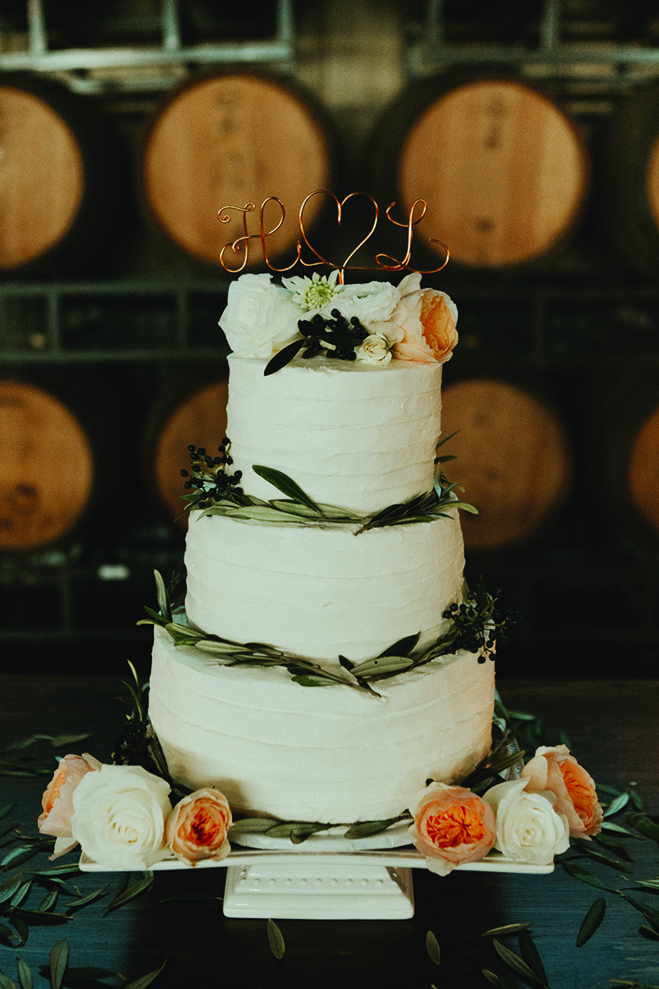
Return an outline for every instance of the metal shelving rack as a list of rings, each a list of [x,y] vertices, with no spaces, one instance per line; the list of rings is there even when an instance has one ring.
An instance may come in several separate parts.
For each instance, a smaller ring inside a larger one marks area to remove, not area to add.
[[[541,271],[529,279],[492,278],[484,288],[479,277],[462,276],[454,294],[461,299],[462,373],[485,369],[502,374],[533,370],[550,377],[642,365],[659,368],[659,290],[645,280],[622,276],[603,287],[598,268],[587,270],[588,287],[581,287],[579,262],[574,268]],[[0,363],[13,370],[36,367],[191,366],[222,360],[226,350],[199,331],[200,318],[215,326],[226,281],[183,276],[171,278],[133,278],[104,282],[0,283]],[[19,646],[75,648],[105,642],[110,649],[147,650],[143,631],[136,631],[129,617],[152,599],[151,568],[172,569],[181,559],[181,539],[158,522],[127,534],[122,546],[88,548],[82,539],[24,556],[0,554],[0,589],[19,622],[0,627],[0,642]],[[601,546],[593,558],[574,544],[517,549],[470,562],[493,582],[501,581],[531,620],[514,636],[529,653],[546,645],[547,630],[536,618],[534,596],[556,603],[552,639],[556,651],[574,644],[618,651],[626,645],[651,657],[659,644],[659,561],[654,546]],[[451,40],[442,0],[428,0],[419,19],[410,21],[406,67],[410,80],[456,66],[508,65],[557,87],[591,113],[606,113],[621,95],[659,73],[659,48],[649,44],[618,44],[613,40],[589,46],[564,37],[564,1],[548,0],[538,6],[536,44],[479,43],[477,39]],[[193,67],[215,64],[272,62],[284,71],[294,71],[295,31],[291,0],[278,0],[276,37],[265,41],[186,46],[181,41],[178,0],[162,0],[159,47],[151,49],[48,49],[43,0],[28,0],[29,44],[24,52],[0,52],[0,74],[18,69],[53,75],[92,98],[110,92],[167,88]],[[119,307],[125,316],[122,338],[94,346],[94,321],[88,311],[107,307]],[[579,623],[577,604],[561,611],[558,603],[568,574],[577,597],[581,586],[603,602]],[[37,591],[44,603],[38,622],[26,621],[22,603]],[[483,310],[508,312],[506,345],[502,345],[501,325],[479,317]],[[602,309],[610,314],[596,345],[592,331]],[[149,326],[134,311],[145,305],[157,316]],[[623,347],[611,350],[610,339],[620,340],[621,326],[626,329]],[[142,77],[133,70],[156,67],[163,71]],[[571,72],[575,65],[591,67],[593,73]],[[576,315],[577,327],[566,324],[565,313]],[[99,614],[98,622],[82,614],[92,598],[89,614]],[[75,331],[87,320],[90,328],[86,334]],[[638,669],[651,676],[649,662]],[[121,70],[105,78],[103,69]],[[620,608],[611,606],[617,594]]]
[[[207,65],[272,63],[292,69],[294,50],[294,24],[292,0],[276,0],[275,33],[269,38],[235,42],[230,40],[189,45],[183,43],[179,0],[161,0],[160,11],[153,26],[160,35],[160,44],[146,47],[101,47],[53,49],[48,44],[48,11],[43,0],[26,0],[26,50],[0,52],[0,71],[21,71],[58,74],[72,90],[87,94],[98,94],[107,91],[129,91],[135,87],[155,89],[169,88],[177,79],[165,70],[162,75],[150,75],[136,79],[130,70],[149,68],[170,69],[195,67]],[[114,73],[111,78],[93,77],[89,72],[106,69],[126,69],[125,75]]]

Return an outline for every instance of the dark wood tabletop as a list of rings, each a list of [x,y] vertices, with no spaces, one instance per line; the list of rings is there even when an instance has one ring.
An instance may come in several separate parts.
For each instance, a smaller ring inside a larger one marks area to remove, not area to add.
[[[268,940],[267,919],[226,919],[222,909],[224,869],[156,873],[149,892],[106,914],[121,874],[76,874],[65,877],[69,892],[61,892],[52,912],[64,913],[75,888],[85,895],[104,887],[106,893],[55,926],[37,925],[29,918],[29,935],[24,946],[7,935],[7,917],[0,916],[0,971],[18,986],[28,986],[20,961],[29,967],[35,987],[50,986],[49,959],[52,948],[65,938],[69,949],[68,970],[61,985],[124,985],[119,976],[107,974],[102,981],[81,983],[75,970],[91,965],[133,981],[165,965],[154,981],[156,987],[234,986],[243,989],[390,986],[418,989],[433,986],[454,989],[521,985],[484,932],[507,924],[526,923],[546,970],[546,984],[553,989],[592,989],[614,985],[659,986],[659,940],[652,937],[652,917],[659,918],[659,900],[652,890],[635,882],[659,878],[659,844],[629,826],[629,806],[612,819],[635,835],[612,834],[602,852],[621,861],[626,872],[572,849],[568,856],[607,890],[569,875],[559,863],[551,875],[506,875],[457,871],[443,879],[420,868],[414,871],[415,914],[411,920],[276,920],[286,951],[277,959]],[[643,800],[652,824],[659,822],[659,680],[564,681],[501,681],[501,696],[509,711],[529,713],[542,720],[542,742],[550,745],[567,738],[572,752],[601,786],[624,792],[629,788]],[[30,736],[92,733],[86,742],[54,746],[42,740],[21,752],[55,765],[55,755],[87,750],[108,762],[116,731],[129,709],[121,672],[117,677],[0,676],[0,750]],[[40,798],[49,777],[1,777],[0,809],[10,803],[14,810],[0,822],[0,832],[17,823],[23,835],[36,837]],[[593,902],[604,899],[605,915],[589,941],[577,947],[578,931]],[[19,867],[9,864],[0,875],[0,886],[18,871],[42,870],[51,864],[43,851]],[[21,909],[37,909],[49,890],[34,886]],[[425,948],[429,930],[440,946],[439,966]],[[518,935],[501,935],[500,943],[520,956]],[[1,858],[17,847],[11,831],[0,850]],[[500,981],[488,982],[481,970],[493,971]],[[602,803],[612,801],[612,793],[601,791]],[[76,853],[60,861],[77,863]],[[141,874],[131,874],[130,884],[141,879]],[[611,837],[621,848],[612,850]]]

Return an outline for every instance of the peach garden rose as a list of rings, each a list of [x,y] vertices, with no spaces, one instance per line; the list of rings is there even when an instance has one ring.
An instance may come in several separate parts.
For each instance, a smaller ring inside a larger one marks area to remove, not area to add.
[[[543,746],[536,749],[534,757],[527,763],[522,771],[521,776],[529,779],[527,792],[551,791],[556,797],[555,810],[567,817],[571,837],[587,837],[600,832],[603,812],[598,800],[594,781],[571,754],[565,744],[551,747]]]
[[[480,797],[463,787],[434,782],[421,792],[409,809],[414,821],[409,830],[414,846],[425,856],[428,869],[440,875],[446,875],[462,863],[476,861],[485,857],[492,847],[495,839],[495,816],[492,810]]]
[[[447,294],[431,288],[420,289],[421,275],[414,273],[404,278],[400,285],[401,297],[390,318],[391,322],[399,325],[403,331],[403,338],[394,344],[393,352],[396,358],[426,364],[443,363],[449,360],[458,341],[457,326],[457,308]]]
[[[73,794],[79,783],[87,773],[100,770],[102,764],[87,752],[82,755],[69,754],[62,758],[42,797],[42,812],[38,819],[38,826],[41,833],[56,837],[55,854],[57,856],[71,849],[78,842],[72,837],[71,820],[74,811]]]
[[[203,788],[183,798],[174,808],[167,821],[166,828],[166,844],[179,860],[194,865],[203,859],[222,860],[230,853],[230,845],[228,839],[228,831],[232,822],[231,811],[227,800],[221,792],[213,788]]]

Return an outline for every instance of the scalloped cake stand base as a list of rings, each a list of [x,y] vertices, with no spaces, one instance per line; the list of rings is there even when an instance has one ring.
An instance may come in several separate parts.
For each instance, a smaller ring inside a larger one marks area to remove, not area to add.
[[[324,861],[277,862],[263,858],[249,865],[228,867],[225,889],[224,915],[237,918],[265,918],[329,920],[334,919],[408,919],[414,915],[414,901],[411,869],[394,867],[372,862],[355,862],[353,857],[332,857]]]

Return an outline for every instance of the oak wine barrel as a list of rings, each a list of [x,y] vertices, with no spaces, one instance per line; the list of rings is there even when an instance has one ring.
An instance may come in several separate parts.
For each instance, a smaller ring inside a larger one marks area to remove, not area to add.
[[[7,75],[0,78],[0,274],[7,276],[42,274],[60,274],[84,271],[99,253],[107,247],[107,240],[116,229],[120,214],[119,203],[123,179],[117,142],[107,122],[101,121],[99,111],[81,97],[40,78]]]
[[[86,510],[91,497],[94,478],[94,456],[90,439],[83,425],[68,407],[47,391],[21,381],[1,380],[0,385],[0,550],[15,551],[34,550],[58,541],[75,527]]]
[[[298,87],[275,76],[234,70],[195,77],[170,94],[148,124],[139,155],[139,184],[147,211],[167,237],[190,256],[217,267],[222,246],[243,235],[242,220],[238,213],[232,223],[220,223],[217,214],[226,205],[241,207],[254,202],[258,211],[249,218],[249,233],[259,232],[258,209],[267,197],[279,197],[287,211],[281,230],[267,240],[270,257],[291,263],[299,233],[297,222],[299,208],[308,194],[319,188],[332,188],[334,172],[333,140],[320,108]],[[307,219],[310,229],[319,215],[324,197],[316,197],[310,204]],[[273,228],[281,216],[276,205],[271,204],[265,215],[265,226]],[[262,253],[259,244],[250,247],[249,267],[262,266]],[[237,269],[243,258],[231,254],[228,262]]]
[[[659,536],[659,402],[641,426],[632,443],[629,455],[627,474],[632,503],[639,514],[654,531]]]
[[[572,121],[554,101],[522,80],[498,75],[458,78],[451,75],[413,83],[379,120],[369,153],[372,182],[382,206],[396,200],[395,218],[403,221],[416,198],[425,199],[429,210],[414,234],[434,257],[444,257],[444,247],[429,243],[433,237],[449,247],[452,261],[469,268],[502,270],[544,259],[559,248],[578,225],[589,188],[589,160],[587,150]]]
[[[597,505],[607,529],[625,548],[635,554],[656,556],[659,549],[659,382],[655,369],[650,366],[626,371],[616,370],[606,375],[600,374],[591,386],[590,417],[588,427],[592,439],[589,471],[592,477],[591,502]]]
[[[456,461],[448,465],[447,470],[451,480],[464,486],[463,498],[478,509],[479,515],[461,513],[466,548],[474,550],[494,550],[529,540],[539,534],[561,505],[570,488],[572,471],[571,446],[562,422],[551,406],[531,391],[501,380],[475,377],[443,386],[442,436],[458,432],[442,451],[456,456]]]
[[[655,276],[659,262],[659,86],[655,84],[638,90],[618,105],[601,134],[597,152],[598,167],[601,173],[597,206],[602,225],[608,236],[612,254],[625,261],[639,272]]]
[[[187,514],[182,514],[186,503],[181,499],[185,492],[181,469],[187,469],[190,465],[188,446],[203,447],[214,456],[226,432],[226,407],[228,396],[228,381],[225,375],[201,384],[190,384],[187,390],[181,389],[176,396],[166,388],[162,396],[156,401],[147,433],[150,450],[147,459],[152,475],[151,485],[168,518],[183,528],[187,528]]]

